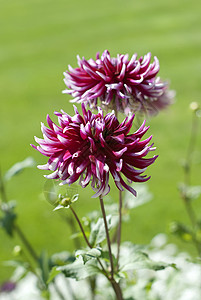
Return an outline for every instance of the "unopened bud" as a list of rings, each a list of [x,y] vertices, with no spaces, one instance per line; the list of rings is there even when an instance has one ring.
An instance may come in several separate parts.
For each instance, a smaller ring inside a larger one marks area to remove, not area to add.
[[[67,207],[71,204],[71,200],[68,196],[68,198],[63,198],[60,202],[61,205],[65,207]]]
[[[14,256],[18,256],[22,253],[22,249],[20,245],[16,245],[13,250],[13,252]]]
[[[191,102],[190,105],[190,109],[194,111],[197,111],[199,108],[199,104],[196,102]]]

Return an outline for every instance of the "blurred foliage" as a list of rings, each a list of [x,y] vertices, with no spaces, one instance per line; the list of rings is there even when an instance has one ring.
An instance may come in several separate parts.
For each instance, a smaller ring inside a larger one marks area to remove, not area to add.
[[[0,34],[1,38],[0,61],[1,65],[0,76],[0,95],[1,99],[0,120],[1,135],[0,139],[1,167],[3,172],[9,168],[18,161],[22,161],[31,154],[39,165],[46,161],[28,145],[33,142],[33,135],[40,136],[40,122],[44,121],[47,113],[53,116],[53,111],[63,109],[72,114],[72,106],[68,103],[69,98],[60,92],[65,88],[62,74],[67,68],[67,64],[76,65],[76,55],[94,58],[96,51],[110,50],[111,54],[127,53],[131,56],[135,52],[143,55],[150,51],[159,58],[161,66],[160,76],[164,79],[170,79],[171,87],[177,91],[177,102],[166,112],[149,121],[151,125],[149,132],[154,135],[154,140],[159,156],[157,162],[150,171],[152,178],[149,185],[154,197],[153,201],[131,212],[132,223],[127,224],[123,229],[126,240],[132,231],[133,242],[146,243],[157,233],[166,231],[168,222],[179,217],[186,222],[186,218],[176,187],[177,182],[181,180],[182,172],[179,163],[184,156],[189,130],[189,118],[188,104],[192,101],[200,101],[201,88],[200,84],[201,78],[200,68],[201,64],[201,20],[200,16],[201,2],[197,0],[183,0],[163,2],[158,0],[126,1],[103,0],[99,2],[90,1],[46,0],[42,1],[36,0],[25,1],[21,0],[15,2],[9,1],[1,1],[0,20]],[[59,214],[52,214],[52,207],[47,205],[43,192],[46,181],[42,178],[43,172],[36,169],[26,169],[21,175],[6,183],[9,198],[18,200],[17,210],[20,215],[21,226],[25,228],[28,236],[31,236],[35,247],[41,249],[45,243],[49,252],[59,251],[61,247],[68,250],[72,250],[72,243],[69,239],[70,233],[68,226],[63,226]],[[91,193],[86,188],[77,205],[81,214],[85,215],[88,210],[99,208],[97,201],[90,199]],[[201,139],[198,139],[194,159],[197,165],[193,165],[193,177],[195,186],[200,185],[200,155]],[[6,236],[0,231],[0,240],[5,241],[1,244],[0,258],[1,262],[10,256],[9,247],[12,243],[6,241]],[[5,268],[1,266],[0,280],[6,278],[8,274]],[[196,201],[196,208],[200,209],[200,201]],[[112,191],[112,197],[116,198],[116,193]]]

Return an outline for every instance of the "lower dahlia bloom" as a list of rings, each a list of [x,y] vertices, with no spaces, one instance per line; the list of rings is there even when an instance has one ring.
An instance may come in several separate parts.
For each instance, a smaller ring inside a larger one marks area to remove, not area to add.
[[[86,111],[85,105],[82,103],[82,108],[83,116],[81,116],[75,106],[75,115],[72,117],[63,111],[54,113],[58,118],[59,126],[52,122],[48,115],[47,118],[48,128],[42,124],[42,131],[44,139],[34,138],[39,146],[31,145],[44,155],[50,158],[46,165],[38,166],[41,169],[54,171],[50,175],[46,175],[47,178],[61,180],[63,184],[72,184],[78,180],[82,187],[86,187],[91,181],[91,187],[97,192],[93,197],[101,195],[105,195],[110,191],[109,182],[109,174],[111,174],[118,189],[121,190],[124,188],[136,195],[136,191],[132,188],[124,181],[123,176],[131,182],[143,182],[151,178],[141,174],[146,170],[146,168],[154,162],[157,156],[149,158],[145,158],[150,151],[154,150],[153,145],[149,145],[152,136],[144,140],[140,140],[149,128],[145,126],[145,120],[139,129],[132,134],[129,134],[134,117],[126,117],[122,123],[119,123],[113,112],[103,116],[103,111],[98,107],[98,114],[93,114],[90,110]]]
[[[131,111],[136,112],[138,111],[149,115],[155,113],[160,109],[164,108],[172,102],[173,94],[168,93],[168,86],[167,82],[162,82],[159,77],[156,77],[160,68],[158,60],[156,56],[151,64],[151,53],[137,59],[137,54],[134,54],[130,61],[128,58],[128,54],[124,55],[118,55],[117,58],[112,58],[107,50],[105,50],[100,58],[98,52],[96,56],[96,60],[91,59],[87,60],[83,57],[81,60],[78,55],[78,63],[79,67],[74,69],[69,65],[69,70],[64,73],[64,81],[68,89],[64,90],[63,93],[71,94],[74,98],[71,102],[85,102],[92,108],[97,108],[98,97],[100,100],[100,105],[104,107],[106,106],[112,109],[123,112],[127,114]],[[159,102],[163,105],[158,105]]]

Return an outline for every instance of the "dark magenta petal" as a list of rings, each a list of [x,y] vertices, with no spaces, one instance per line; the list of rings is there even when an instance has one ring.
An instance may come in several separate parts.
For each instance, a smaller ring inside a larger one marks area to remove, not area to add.
[[[112,106],[115,110],[124,112],[126,114],[131,111],[144,113],[149,115],[156,113],[160,110],[166,108],[172,101],[172,96],[167,92],[168,86],[166,82],[161,81],[159,77],[157,77],[160,67],[158,59],[155,57],[151,64],[151,52],[137,59],[137,54],[134,54],[129,61],[128,54],[117,55],[117,57],[111,57],[109,51],[105,50],[101,56],[97,55],[95,60],[93,59],[86,60],[83,56],[82,60],[78,55],[78,67],[74,69],[70,66],[68,67],[68,71],[64,72],[64,81],[68,89],[63,92],[73,95],[75,102],[88,103],[91,108],[97,108],[97,100],[99,97],[100,105],[107,105]]]
[[[98,113],[94,114],[82,104],[82,117],[75,106],[75,114],[73,117],[69,116],[63,111],[55,114],[58,118],[59,126],[52,122],[48,115],[47,121],[49,128],[42,124],[42,128],[43,138],[35,138],[38,146],[32,145],[33,148],[49,158],[47,164],[38,167],[41,169],[53,171],[44,177],[50,179],[59,179],[62,184],[72,184],[78,180],[81,186],[85,187],[91,182],[92,189],[96,192],[94,197],[103,196],[109,193],[110,189],[109,184],[109,178],[111,174],[116,186],[120,190],[126,189],[136,196],[135,190],[128,185],[121,177],[122,173],[129,182],[142,182],[146,181],[150,178],[143,174],[147,167],[154,163],[158,156],[149,157],[145,157],[151,152],[156,149],[150,143],[152,136],[142,140],[142,138],[148,130],[144,122],[136,132],[130,134],[134,118],[134,115],[127,117],[121,124],[117,119],[113,113],[108,113],[104,118],[102,109],[99,108]],[[118,69],[125,64],[127,57],[119,56],[118,61]],[[112,62],[107,62],[107,67]],[[110,60],[106,52],[107,60]],[[88,64],[84,64],[88,69]],[[123,77],[123,70],[121,75]]]

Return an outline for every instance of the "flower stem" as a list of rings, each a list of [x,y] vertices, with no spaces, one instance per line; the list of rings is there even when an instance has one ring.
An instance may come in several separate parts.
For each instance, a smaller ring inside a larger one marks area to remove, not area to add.
[[[90,243],[86,235],[83,227],[79,219],[79,218],[76,213],[72,207],[71,205],[70,208],[79,226],[85,240],[85,241],[90,249],[94,248],[93,247]],[[109,279],[108,276],[108,274],[99,258],[97,258],[97,260],[99,263],[102,269],[105,276]]]
[[[186,155],[186,165],[184,171],[185,169],[185,182],[188,186],[189,185],[191,184],[190,179],[191,168],[192,162],[192,156],[195,146],[197,136],[198,122],[198,117],[197,117],[195,112],[193,112],[192,117],[191,133]]]
[[[107,222],[106,215],[105,211],[104,204],[102,196],[99,196],[101,208],[102,213],[105,227],[107,243],[108,247],[110,263],[111,267],[111,278],[113,278],[114,270],[113,259],[112,257],[111,244],[110,240],[108,227]]]
[[[5,203],[9,202],[7,200],[7,197],[4,184],[3,176],[1,172],[1,168],[0,170],[0,192],[2,199],[3,202]]]
[[[107,224],[105,211],[102,197],[100,196],[101,209],[102,211],[104,222],[106,230],[106,233],[107,241],[109,241],[108,247],[111,266],[111,277],[105,269],[100,259],[98,257],[97,260],[101,267],[104,274],[109,281],[110,281],[116,296],[117,300],[123,300],[123,298],[120,286],[119,285],[115,280],[113,276],[113,272],[114,272],[112,255],[110,241],[108,228]],[[84,229],[79,219],[79,218],[71,205],[70,208],[79,226],[85,240],[85,241],[89,247],[89,248],[93,248],[88,239],[84,231]]]
[[[111,248],[111,244],[110,240],[109,233],[106,216],[103,199],[102,196],[99,196],[101,208],[102,213],[105,227],[107,242],[109,254],[110,263],[111,267],[111,276],[112,277],[108,278],[111,283],[111,284],[116,295],[116,299],[119,300],[123,300],[122,292],[120,287],[118,283],[115,281],[114,276],[114,266],[113,261]]]
[[[38,263],[38,257],[35,251],[27,239],[22,231],[19,226],[15,224],[14,227],[15,230],[23,243],[35,261]]]
[[[186,161],[184,171],[185,178],[184,181],[186,186],[190,186],[191,184],[191,176],[192,156],[196,143],[198,124],[198,119],[196,115],[196,114],[195,110],[192,115],[192,121],[190,138],[189,143],[187,150],[186,157]],[[201,243],[197,240],[196,235],[196,228],[197,220],[196,215],[193,208],[191,200],[187,197],[186,193],[182,195],[182,198],[184,202],[186,210],[192,225],[192,239],[195,246],[197,250],[199,256],[201,257]]]
[[[81,231],[86,242],[90,249],[91,247],[92,249],[92,247],[87,238],[85,232],[81,223],[76,213],[72,207],[71,205],[70,208],[76,220],[77,221]]]
[[[121,289],[118,283],[113,279],[112,281],[111,279],[111,283],[113,288],[116,295],[116,299],[119,300],[123,300],[123,297]]]
[[[198,241],[196,237],[195,231],[196,229],[196,216],[190,201],[185,197],[183,198],[186,209],[187,212],[192,225],[192,241],[193,241],[198,253],[198,254],[201,259],[201,245]]]
[[[118,269],[118,265],[120,253],[120,247],[121,239],[121,235],[122,219],[122,191],[119,191],[119,221],[118,225],[117,240],[117,271]]]

